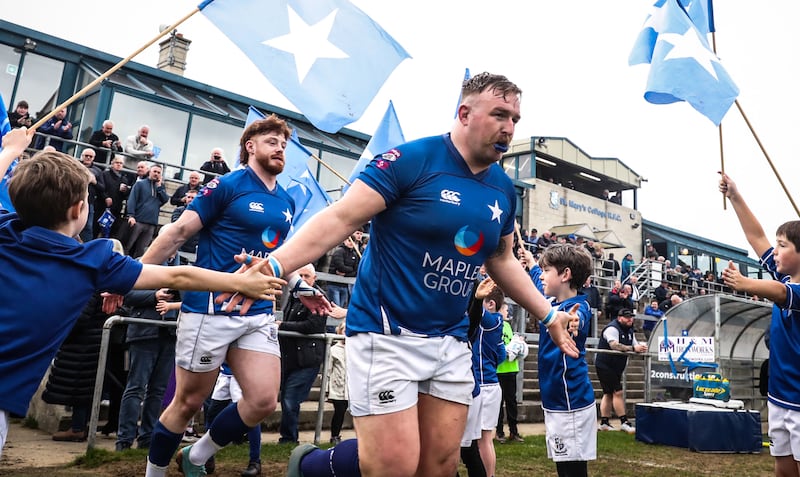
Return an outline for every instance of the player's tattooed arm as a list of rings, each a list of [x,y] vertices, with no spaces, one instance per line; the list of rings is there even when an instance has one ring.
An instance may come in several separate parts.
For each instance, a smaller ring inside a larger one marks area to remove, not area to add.
[[[500,240],[496,249],[491,255],[489,258],[495,258],[501,256],[502,256],[506,249],[506,241],[504,240]]]

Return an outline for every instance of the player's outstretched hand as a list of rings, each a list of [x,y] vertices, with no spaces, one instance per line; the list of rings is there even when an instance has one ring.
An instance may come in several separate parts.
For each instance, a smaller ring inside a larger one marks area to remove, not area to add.
[[[551,337],[561,350],[562,352],[571,357],[575,358],[579,357],[579,351],[571,335],[571,331],[567,329],[574,327],[577,331],[577,325],[573,325],[572,322],[579,319],[576,313],[579,308],[578,303],[572,307],[569,313],[561,311],[557,313],[557,318],[555,322],[548,327],[548,331]]]
[[[219,294],[215,300],[216,303],[226,303],[222,310],[229,312],[240,306],[240,314],[245,315],[256,299],[273,300],[282,293],[281,287],[287,284],[284,280],[273,277],[266,261],[248,254],[239,254],[234,256],[235,262],[243,264],[234,274],[245,274],[247,278],[242,289],[236,293],[227,292]]]
[[[122,306],[124,297],[120,295],[107,292],[103,292],[101,295],[103,299],[102,311],[107,314],[113,314]]]

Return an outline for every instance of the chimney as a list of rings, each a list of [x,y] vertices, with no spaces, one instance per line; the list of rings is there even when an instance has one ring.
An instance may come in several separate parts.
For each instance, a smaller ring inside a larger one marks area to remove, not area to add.
[[[184,71],[186,67],[186,58],[191,40],[185,39],[182,34],[176,32],[178,30],[173,30],[169,37],[159,43],[160,50],[157,68],[166,71],[183,76]]]

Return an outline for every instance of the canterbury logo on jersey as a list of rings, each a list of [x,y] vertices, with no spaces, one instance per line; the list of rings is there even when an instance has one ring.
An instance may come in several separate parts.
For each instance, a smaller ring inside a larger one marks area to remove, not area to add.
[[[250,202],[249,205],[249,210],[252,211],[263,213],[264,211],[264,207],[262,203],[256,202]]]
[[[456,205],[460,205],[460,192],[445,189],[440,192],[440,201],[443,202]]]

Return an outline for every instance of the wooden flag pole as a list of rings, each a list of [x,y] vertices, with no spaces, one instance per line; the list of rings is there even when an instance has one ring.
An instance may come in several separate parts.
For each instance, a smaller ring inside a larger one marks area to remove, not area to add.
[[[786,194],[796,213],[800,216],[800,211],[783,181],[761,141],[751,124],[737,98],[735,103],[739,111],[766,159],[768,163],[780,184]]]
[[[65,101],[57,106],[46,115],[35,123],[30,129],[33,132],[59,111],[67,107],[97,85],[103,81],[135,57],[162,37],[174,30],[193,15],[200,11],[200,8],[196,8],[172,25],[162,31],[147,43],[119,62]]]
[[[720,170],[724,175],[725,171],[724,153],[723,144],[723,138],[722,123],[721,120],[718,129],[719,142],[720,160]],[[712,48],[715,55],[717,54],[716,43],[715,31],[713,30],[711,31],[712,41]],[[723,210],[727,210],[727,203],[726,198],[724,194],[722,194],[722,198]]]

